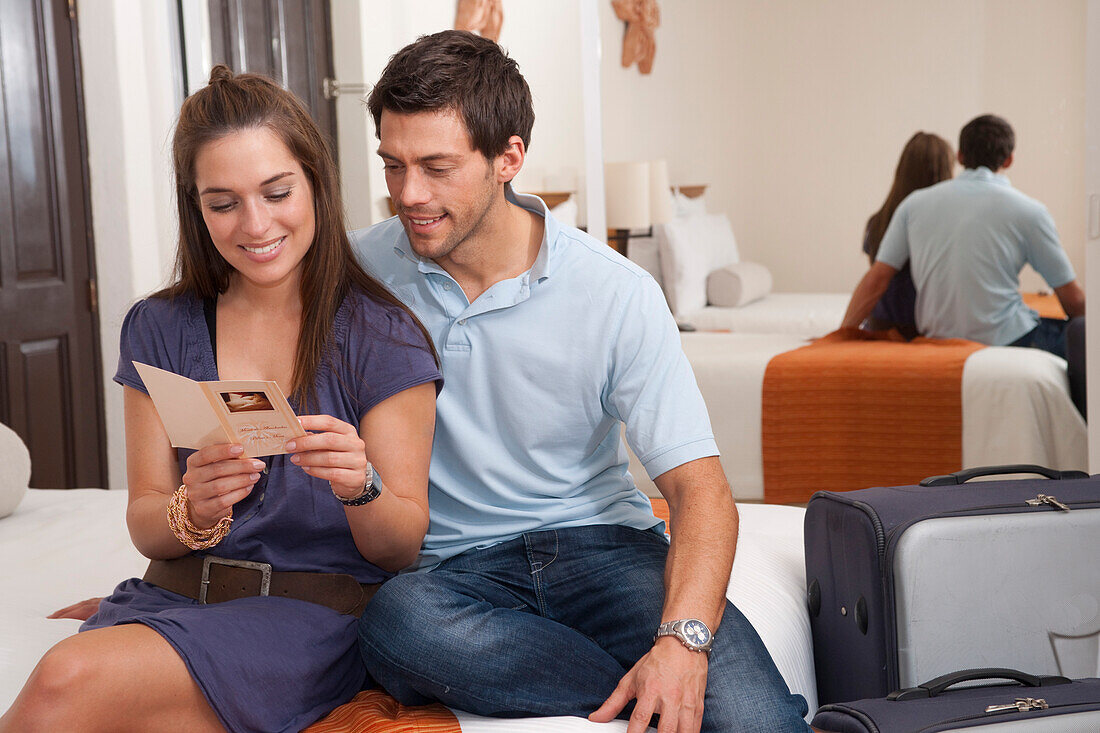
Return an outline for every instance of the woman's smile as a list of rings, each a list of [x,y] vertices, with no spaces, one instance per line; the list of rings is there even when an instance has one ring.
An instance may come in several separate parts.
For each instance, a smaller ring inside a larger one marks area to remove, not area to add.
[[[285,235],[267,242],[258,244],[238,245],[249,254],[251,259],[257,262],[266,262],[274,259],[281,250],[282,246],[286,239]]]

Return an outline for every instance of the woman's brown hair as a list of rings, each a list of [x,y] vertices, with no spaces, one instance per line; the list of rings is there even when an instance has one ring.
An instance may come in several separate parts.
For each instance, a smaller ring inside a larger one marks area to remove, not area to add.
[[[864,248],[873,263],[883,236],[898,205],[911,193],[952,177],[954,162],[954,154],[949,143],[935,134],[917,132],[907,142],[901,154],[891,188],[881,208],[867,222]]]
[[[409,309],[358,264],[345,230],[337,170],[328,143],[302,103],[292,94],[261,74],[235,74],[226,65],[217,65],[211,71],[209,84],[184,100],[173,138],[173,161],[179,224],[179,236],[173,283],[153,296],[171,298],[186,294],[205,299],[215,298],[228,288],[233,268],[218,254],[204,222],[195,183],[195,160],[206,144],[241,130],[267,128],[280,138],[300,164],[312,187],[315,216],[315,237],[302,262],[300,289],[302,320],[294,361],[292,395],[303,408],[312,396],[315,376],[326,355],[335,316],[345,296],[354,288],[375,300],[398,307],[410,315],[432,349],[431,337]]]

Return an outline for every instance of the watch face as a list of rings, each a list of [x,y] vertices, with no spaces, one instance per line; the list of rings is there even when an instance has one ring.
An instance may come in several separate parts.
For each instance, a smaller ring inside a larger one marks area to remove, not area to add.
[[[701,621],[695,620],[688,620],[683,627],[683,632],[688,641],[699,646],[705,646],[711,637],[709,630]]]

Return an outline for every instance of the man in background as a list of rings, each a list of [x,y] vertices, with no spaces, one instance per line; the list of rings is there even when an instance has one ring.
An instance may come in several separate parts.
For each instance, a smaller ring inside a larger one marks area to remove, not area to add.
[[[982,115],[969,122],[960,132],[958,159],[965,169],[958,177],[914,192],[898,206],[885,233],[875,261],[853,293],[842,327],[859,328],[895,274],[909,261],[916,290],[916,323],[920,335],[937,338],[964,338],[989,345],[1034,347],[1065,357],[1067,321],[1043,318],[1025,305],[1019,291],[1019,271],[1029,263],[1053,289],[1069,318],[1085,315],[1085,296],[1059,240],[1052,217],[1042,204],[1014,189],[1002,172],[1012,165],[1016,138],[1008,121],[993,115]]]

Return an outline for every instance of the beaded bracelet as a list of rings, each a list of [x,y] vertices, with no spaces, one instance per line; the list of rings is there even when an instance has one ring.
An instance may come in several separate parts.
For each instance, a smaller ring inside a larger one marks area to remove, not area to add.
[[[228,533],[233,520],[232,515],[221,518],[212,528],[202,529],[194,525],[191,520],[187,506],[187,498],[186,485],[181,484],[179,488],[175,491],[167,506],[167,518],[170,529],[182,544],[193,550],[202,550],[211,548],[218,544]]]

